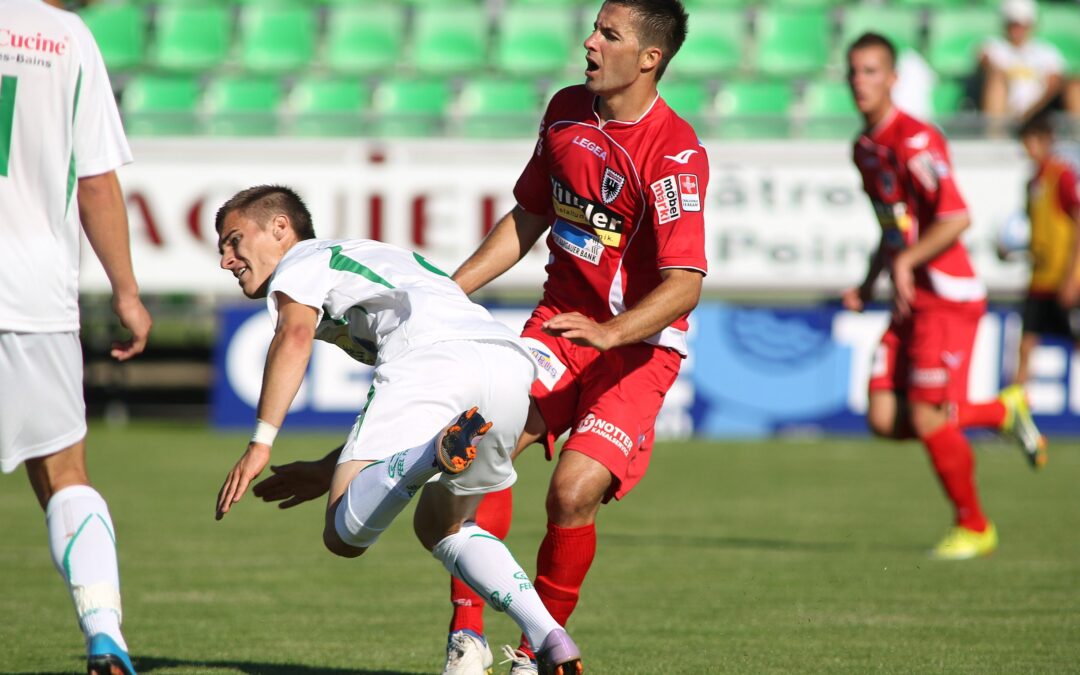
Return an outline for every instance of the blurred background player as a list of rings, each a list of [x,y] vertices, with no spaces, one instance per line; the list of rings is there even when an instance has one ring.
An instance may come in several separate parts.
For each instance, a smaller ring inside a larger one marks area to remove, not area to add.
[[[527,576],[502,542],[473,523],[467,523],[484,493],[509,487],[516,478],[510,456],[528,413],[528,388],[536,372],[520,339],[466,297],[447,275],[413,252],[370,240],[316,240],[310,214],[298,195],[286,187],[262,185],[239,192],[219,209],[216,220],[222,267],[234,275],[247,298],[266,298],[275,333],[268,350],[258,403],[256,432],[219,492],[216,517],[223,518],[269,462],[272,443],[304,378],[315,338],[335,344],[356,359],[375,367],[370,393],[344,445],[319,462],[303,462],[300,466],[323,470],[317,483],[320,493],[329,491],[323,539],[330,552],[350,559],[364,553],[422,488],[413,524],[420,542],[453,574],[466,581],[498,609],[509,614],[536,647],[541,672],[552,675],[580,675],[582,668],[577,646],[544,607]],[[298,496],[289,487],[265,480],[259,494],[268,501]]]
[[[540,441],[551,458],[556,437],[570,431],[552,476],[546,501],[548,526],[537,557],[536,587],[546,606],[563,626],[573,611],[596,550],[595,520],[601,504],[627,495],[646,472],[652,448],[655,418],[687,352],[687,314],[697,304],[706,267],[702,210],[710,167],[694,130],[668,107],[657,91],[657,82],[685,39],[688,15],[677,0],[609,0],[600,9],[592,32],[586,40],[586,84],[565,88],[553,97],[544,116],[535,152],[513,190],[517,203],[453,277],[470,294],[515,265],[544,233],[550,254],[543,297],[522,332],[541,370],[532,388],[533,406],[517,451]],[[464,586],[455,583],[446,674],[482,673],[492,659],[482,632],[482,602]],[[481,508],[478,524],[505,533],[510,517],[508,498],[495,496],[506,501],[498,508]],[[536,672],[526,640],[518,651],[507,648],[512,673]]]
[[[1032,268],[1028,291],[1023,306],[1023,330],[1014,382],[1019,385],[1027,384],[1029,376],[1030,355],[1043,335],[1057,335],[1069,338],[1080,345],[1080,272],[1080,188],[1075,170],[1069,163],[1054,155],[1055,134],[1051,118],[1044,113],[1034,117],[1021,127],[1019,135],[1025,150],[1035,165],[1035,171],[1027,185],[1027,211],[1030,228],[1029,248]]]
[[[890,99],[896,53],[892,43],[878,34],[866,33],[848,48],[848,76],[853,97],[866,125],[854,146],[854,159],[882,229],[882,238],[862,285],[844,292],[844,307],[859,312],[872,297],[875,283],[882,270],[889,270],[894,291],[892,321],[874,357],[869,388],[868,425],[876,435],[896,439],[917,438],[922,441],[955,513],[955,525],[931,553],[936,559],[967,559],[989,554],[998,546],[995,526],[982,513],[975,481],[973,452],[961,428],[980,426],[1013,431],[1033,458],[1043,457],[1043,445],[1022,397],[1013,395],[979,405],[967,402],[968,371],[977,328],[986,308],[985,290],[974,271],[960,237],[970,224],[967,209],[955,183],[945,142],[938,130],[897,110]]]
[[[86,642],[90,673],[134,673],[121,632],[121,603],[114,527],[104,498],[90,485],[85,462],[86,429],[78,293],[80,225],[107,274],[112,290],[112,309],[132,338],[112,346],[111,355],[121,362],[144,351],[152,320],[141,302],[131,263],[126,209],[115,169],[132,160],[102,58],[88,29],[77,16],[33,0],[0,0],[5,39],[0,44],[0,221],[4,236],[0,259],[0,467],[7,474],[24,462],[33,489],[45,513],[53,561],[68,585]]]

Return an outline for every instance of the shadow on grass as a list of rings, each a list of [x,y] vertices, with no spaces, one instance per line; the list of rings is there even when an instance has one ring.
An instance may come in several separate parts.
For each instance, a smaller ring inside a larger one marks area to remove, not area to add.
[[[277,664],[246,661],[216,660],[190,660],[147,656],[141,657],[135,655],[132,659],[138,673],[151,673],[155,671],[177,668],[190,668],[202,671],[219,669],[223,670],[238,671],[247,675],[416,675],[415,671],[380,670],[331,668],[298,664]],[[11,675],[71,675],[70,671],[53,672],[33,671],[15,673]]]

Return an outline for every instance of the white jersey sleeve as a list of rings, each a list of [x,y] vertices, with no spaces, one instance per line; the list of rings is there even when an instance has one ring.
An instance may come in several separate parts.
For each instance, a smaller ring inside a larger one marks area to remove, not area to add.
[[[103,59],[97,46],[88,28],[77,16],[71,14],[72,31],[78,38],[77,43],[82,52],[82,72],[74,114],[76,175],[80,178],[98,175],[114,170],[132,161],[132,155],[123,128]]]

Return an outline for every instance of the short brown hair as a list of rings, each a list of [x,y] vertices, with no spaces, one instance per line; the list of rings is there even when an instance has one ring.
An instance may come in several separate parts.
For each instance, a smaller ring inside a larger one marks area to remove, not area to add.
[[[688,29],[688,15],[680,0],[607,0],[607,3],[625,6],[633,12],[637,21],[637,31],[641,44],[646,47],[659,47],[663,55],[656,70],[656,80],[659,81],[666,69],[668,64],[684,43]]]
[[[239,192],[223,204],[217,211],[215,222],[216,231],[220,234],[224,225],[225,218],[233,211],[237,211],[253,220],[261,226],[278,214],[283,214],[288,217],[299,240],[314,239],[315,235],[309,211],[300,196],[290,188],[278,185],[260,185],[248,188]]]
[[[873,32],[866,32],[859,36],[847,49],[847,56],[849,60],[852,53],[858,50],[873,47],[880,47],[885,49],[889,55],[890,66],[895,68],[897,57],[897,51],[893,42],[883,35]]]

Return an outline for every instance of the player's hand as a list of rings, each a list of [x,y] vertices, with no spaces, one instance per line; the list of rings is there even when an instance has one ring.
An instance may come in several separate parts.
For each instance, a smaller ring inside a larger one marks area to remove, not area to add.
[[[120,321],[121,325],[131,333],[131,337],[124,341],[114,341],[111,346],[110,355],[119,361],[125,361],[141,353],[145,348],[152,325],[152,319],[138,295],[123,297],[114,294],[112,301],[112,310]]]
[[[248,447],[244,454],[229,473],[218,495],[216,513],[216,519],[220,520],[245,493],[251,481],[259,475],[269,462],[271,448],[263,443],[249,443]]]
[[[575,344],[594,348],[600,351],[605,351],[616,346],[613,331],[609,328],[577,312],[571,312],[556,315],[542,324],[541,328],[547,334],[568,339]]]
[[[850,311],[861,313],[865,307],[865,303],[863,291],[861,287],[852,287],[845,290],[841,296],[841,301],[844,308]]]
[[[266,502],[280,501],[279,508],[286,509],[322,496],[329,491],[334,471],[334,465],[321,461],[299,461],[280,466],[270,466],[272,474],[253,487],[253,494]]]
[[[898,318],[905,318],[910,316],[912,307],[915,297],[914,269],[902,251],[894,257],[891,270],[894,289],[894,296],[893,300],[894,312]]]

